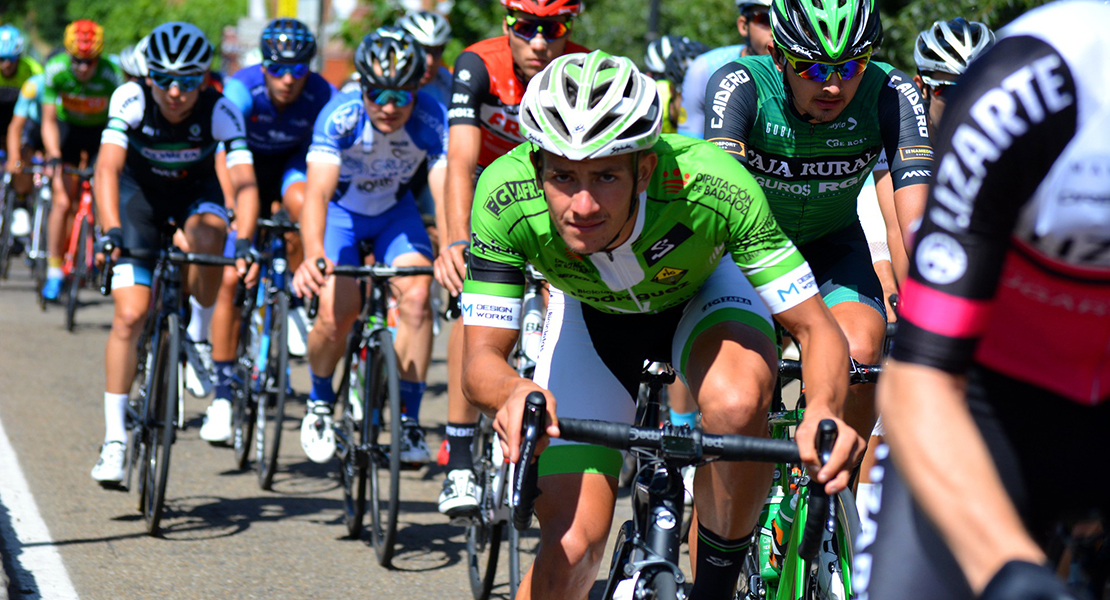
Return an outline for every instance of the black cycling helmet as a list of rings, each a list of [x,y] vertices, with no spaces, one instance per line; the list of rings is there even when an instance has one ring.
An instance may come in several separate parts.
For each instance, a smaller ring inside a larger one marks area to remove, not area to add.
[[[360,82],[363,87],[394,89],[417,88],[426,70],[426,55],[422,46],[418,44],[411,34],[398,27],[383,27],[365,36],[355,52],[355,65],[360,75]]]
[[[701,42],[686,38],[682,38],[665,61],[664,78],[679,87],[683,84],[686,71],[690,63],[697,57],[710,50],[709,46]]]
[[[771,25],[775,44],[787,53],[797,58],[826,63],[839,63],[862,55],[878,46],[881,40],[882,32],[878,9],[873,0],[774,0],[771,10]]]
[[[295,63],[307,63],[315,57],[317,50],[317,45],[315,36],[307,25],[296,19],[280,18],[272,21],[264,28],[261,35],[260,48],[263,59],[276,62]]]

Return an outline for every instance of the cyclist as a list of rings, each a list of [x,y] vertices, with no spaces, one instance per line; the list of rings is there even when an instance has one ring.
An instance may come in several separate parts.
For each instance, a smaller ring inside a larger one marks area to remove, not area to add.
[[[119,65],[121,70],[124,74],[128,81],[138,81],[146,77],[148,73],[145,57],[145,49],[148,43],[146,37],[133,46],[128,46],[119,52]]]
[[[307,166],[305,160],[317,117],[333,95],[335,89],[317,73],[311,72],[309,64],[317,52],[316,37],[305,24],[295,19],[279,18],[270,22],[261,33],[260,46],[263,62],[240,70],[225,81],[224,96],[238,107],[246,122],[248,146],[256,160],[254,169],[259,188],[260,214],[268,218],[278,202],[293,222],[299,222],[304,204]],[[200,432],[201,438],[211,442],[226,442],[231,436],[231,412],[232,382],[238,342],[239,310],[233,303],[239,275],[231,268],[224,271],[224,282],[212,315],[212,358],[215,377],[215,394]],[[299,310],[291,310],[289,337],[302,342],[290,344],[299,354],[303,354],[303,332],[307,334],[307,326]],[[299,267],[301,260],[300,236],[292,233],[286,236],[290,270]],[[193,340],[203,340],[207,332],[201,323]]]
[[[446,107],[449,103],[452,84],[452,73],[444,66],[443,55],[446,44],[450,41],[452,30],[446,18],[437,12],[429,11],[416,11],[408,13],[398,20],[396,25],[411,34],[418,44],[424,48],[427,62],[425,73],[421,81],[420,88]]]
[[[708,46],[703,43],[684,38],[674,49],[666,59],[663,83],[665,83],[667,89],[666,94],[660,94],[666,108],[663,129],[664,133],[676,133],[679,127],[685,123],[687,116],[682,107],[682,87],[687,69],[692,61],[709,50]]]
[[[240,219],[234,255],[242,260],[249,256],[257,210],[257,193],[243,119],[235,105],[204,84],[213,51],[202,31],[189,23],[168,22],[152,30],[146,52],[149,76],[145,81],[126,83],[112,94],[109,121],[102,137],[103,149],[97,164],[95,182],[100,221],[106,233],[99,247],[108,239],[116,247],[156,255],[161,248],[161,232],[170,220],[180,229],[189,251],[210,254],[223,253],[228,219],[215,169],[215,150],[221,142],[227,149],[227,164]],[[115,312],[106,350],[105,442],[91,476],[103,483],[119,482],[123,478],[126,446],[125,411],[136,366],[136,348],[151,300],[152,259],[123,257],[114,266],[112,283]],[[219,267],[188,267],[186,288],[205,305],[213,304],[221,280]],[[245,261],[238,262],[239,273],[245,273]]]
[[[26,43],[22,31],[11,25],[2,25],[0,29],[0,130],[6,134],[7,162],[5,167],[8,172],[13,173],[12,185],[18,194],[27,194],[33,185],[30,175],[17,175],[22,164],[31,157],[21,151],[22,126],[14,132],[16,144],[13,145],[10,125],[14,118],[15,109],[20,100],[22,89],[30,79],[42,73],[42,68],[36,60],[24,55]],[[42,86],[33,84],[29,91],[33,91]]]
[[[872,266],[868,245],[857,215],[857,198],[884,148],[888,157],[898,221],[903,231],[921,214],[934,159],[919,93],[908,76],[889,65],[870,60],[882,32],[878,11],[872,0],[775,0],[770,12],[774,41],[771,56],[743,57],[715,72],[705,94],[714,99],[705,117],[704,136],[750,168],[766,194],[779,223],[812,264],[820,292],[847,336],[851,357],[868,365],[879,361],[886,324],[883,289]],[[845,417],[861,435],[868,435],[874,426],[873,384],[851,389]]]
[[[42,110],[42,137],[53,186],[53,202],[48,222],[48,271],[42,294],[47,300],[56,300],[62,285],[62,262],[69,228],[78,206],[70,200],[76,198],[78,178],[53,171],[59,165],[78,166],[85,152],[89,166],[94,164],[99,150],[101,133],[108,119],[109,99],[116,88],[123,83],[123,75],[112,62],[100,59],[103,48],[103,29],[91,20],[77,20],[66,26],[64,51],[46,62]]]
[[[500,0],[507,12],[503,25],[503,36],[488,39],[470,46],[456,60],[452,102],[449,114],[450,132],[445,207],[445,236],[441,227],[439,255],[436,260],[437,281],[452,295],[460,295],[465,271],[464,253],[470,238],[470,215],[476,177],[485,167],[523,141],[517,117],[521,98],[529,81],[555,58],[566,53],[581,52],[586,50],[569,40],[575,18],[583,8],[581,0]],[[448,444],[447,474],[439,501],[439,511],[453,518],[472,514],[478,507],[478,491],[470,448],[478,420],[478,412],[466,402],[461,385],[462,327],[453,327],[448,342],[448,419],[446,433]]]
[[[744,43],[714,49],[694,59],[687,68],[686,75],[682,84],[682,107],[686,114],[686,121],[678,127],[678,133],[701,139],[703,135],[703,126],[705,115],[706,86],[710,76],[723,66],[734,61],[742,56],[764,55],[769,53],[772,40],[769,10],[772,0],[737,0],[736,6],[740,14],[736,22],[737,29]]]
[[[355,64],[360,73],[361,91],[337,95],[319,115],[308,157],[308,180],[302,227],[306,259],[293,277],[296,294],[320,295],[319,314],[309,337],[308,357],[312,382],[308,411],[302,423],[301,443],[309,459],[325,463],[334,454],[335,444],[331,428],[331,414],[335,398],[332,379],[335,366],[344,353],[346,337],[358,315],[360,300],[357,282],[349,278],[326,277],[315,262],[324,257],[329,266],[361,264],[360,245],[369,240],[376,261],[395,266],[431,266],[432,247],[410,191],[446,168],[446,110],[426,94],[417,90],[426,67],[424,52],[411,35],[398,28],[381,28],[363,38],[355,54]],[[431,276],[410,276],[390,280],[399,309],[396,338],[401,398],[404,406],[401,462],[420,465],[430,459],[418,417],[432,348],[432,322],[429,299]]]
[[[1105,134],[1110,120],[1110,100],[1104,92],[1110,48],[1104,29],[1110,7],[1098,1],[1055,2],[1024,14],[999,33],[998,43],[970,65],[953,91],[937,134],[938,168],[912,254],[910,279],[903,285],[899,332],[877,392],[891,451],[881,470],[881,492],[870,507],[879,514],[864,516],[855,573],[860,598],[1067,599],[1081,597],[1056,579],[1043,550],[1060,523],[1110,506],[1110,489],[1104,477],[1091,477],[1091,468],[1109,458],[1103,440],[1110,423],[1110,375],[1105,358],[1110,339],[1105,307],[1110,306],[1110,142]]]
[[[971,61],[984,52],[994,43],[995,35],[984,23],[970,22],[960,17],[947,21],[938,20],[918,35],[914,48],[914,58],[918,72],[913,79],[921,91],[932,132],[940,122],[946,103],[946,97]]]
[[[469,400],[495,416],[495,426],[512,461],[519,455],[520,426],[526,394],[538,390],[548,397],[550,435],[558,437],[557,416],[633,422],[636,391],[645,359],[671,362],[695,394],[706,431],[764,436],[777,360],[771,316],[801,336],[809,405],[796,437],[805,462],[815,464],[814,423],[823,418],[835,418],[841,430],[832,461],[816,475],[832,493],[846,486],[850,458],[863,444],[838,417],[846,388],[847,348],[843,337],[819,296],[807,263],[776,223],[758,185],[745,169],[708,143],[675,135],[660,135],[662,107],[652,79],[639,72],[631,60],[599,52],[561,56],[530,82],[521,109],[521,127],[529,141],[495,162],[480,177],[472,218],[474,231],[463,303],[466,349],[463,380]],[[584,598],[592,583],[609,534],[621,452],[554,440],[539,458],[540,492],[536,507],[541,533],[540,550],[517,598]],[[697,472],[695,502],[699,518],[695,580],[692,599],[732,599],[753,527],[771,480],[772,465],[716,462]],[[529,261],[552,283],[544,340],[533,381],[521,377],[505,362],[517,335],[522,270]]]

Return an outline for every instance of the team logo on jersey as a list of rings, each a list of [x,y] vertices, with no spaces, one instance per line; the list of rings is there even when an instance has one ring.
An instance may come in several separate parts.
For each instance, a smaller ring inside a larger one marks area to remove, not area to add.
[[[189,131],[190,135],[195,136],[200,136],[202,129],[200,124],[196,123],[190,126]]]
[[[670,267],[663,267],[652,279],[652,281],[665,285],[674,285],[680,281],[688,271],[684,269],[678,269]]]
[[[543,197],[534,180],[527,181],[507,182],[490,193],[485,208],[498,219],[504,209],[515,202],[527,201]]]
[[[683,174],[680,169],[676,167],[673,171],[665,171],[662,185],[665,191],[672,194],[680,192],[690,180],[690,173]]]
[[[468,84],[472,77],[471,72],[467,69],[462,69],[456,74],[456,78],[463,84]]]
[[[338,139],[350,134],[354,130],[362,116],[362,108],[360,99],[339,107],[332,114],[328,120],[326,126],[327,135],[334,139]]]
[[[919,272],[927,281],[940,285],[944,285],[956,282],[967,270],[967,256],[966,252],[960,243],[950,235],[939,232],[933,232],[923,238],[916,248],[916,265]]]
[[[652,267],[668,254],[692,236],[693,232],[688,227],[681,223],[678,223],[664,236],[652,244],[643,255],[647,266]]]

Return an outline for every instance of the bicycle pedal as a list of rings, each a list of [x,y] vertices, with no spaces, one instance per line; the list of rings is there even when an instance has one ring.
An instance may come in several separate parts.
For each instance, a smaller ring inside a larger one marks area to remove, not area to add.
[[[476,517],[467,515],[461,515],[459,516],[450,517],[449,522],[451,526],[467,528],[478,523]]]

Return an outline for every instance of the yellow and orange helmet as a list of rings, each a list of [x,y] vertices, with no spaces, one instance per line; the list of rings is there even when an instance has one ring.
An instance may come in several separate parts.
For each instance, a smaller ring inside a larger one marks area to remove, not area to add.
[[[64,45],[67,52],[74,58],[85,60],[98,58],[102,52],[104,43],[103,28],[92,20],[78,20],[69,24],[65,30]]]

